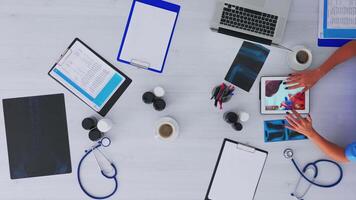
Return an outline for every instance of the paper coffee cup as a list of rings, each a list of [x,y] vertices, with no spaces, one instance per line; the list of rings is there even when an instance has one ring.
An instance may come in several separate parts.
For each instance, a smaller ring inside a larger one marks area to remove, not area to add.
[[[169,117],[164,117],[160,119],[156,122],[156,124],[155,137],[160,140],[165,141],[173,141],[178,138],[179,133],[179,129],[178,124],[173,118]]]
[[[304,70],[310,67],[312,62],[312,54],[310,50],[303,46],[299,45],[292,48],[292,51],[289,56],[289,66],[293,69],[299,71],[300,71]]]

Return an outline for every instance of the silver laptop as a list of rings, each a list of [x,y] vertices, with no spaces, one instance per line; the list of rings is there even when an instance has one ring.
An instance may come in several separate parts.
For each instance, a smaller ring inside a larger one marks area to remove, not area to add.
[[[217,7],[211,26],[211,30],[221,33],[269,45],[275,44],[276,45],[280,44],[282,40],[288,16],[291,0],[227,0],[225,1],[219,1]]]

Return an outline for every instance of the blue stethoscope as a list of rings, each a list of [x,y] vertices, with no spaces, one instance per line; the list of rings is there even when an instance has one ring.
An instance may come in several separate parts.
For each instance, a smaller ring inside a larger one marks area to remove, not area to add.
[[[78,182],[82,190],[85,194],[93,199],[105,199],[110,197],[115,194],[118,188],[117,172],[117,168],[116,167],[108,158],[102,151],[100,151],[99,147],[107,147],[111,144],[111,140],[109,138],[105,137],[104,137],[95,145],[91,148],[87,150],[85,150],[85,154],[84,155],[81,159],[78,166],[77,173]],[[97,163],[100,168],[102,174],[105,178],[109,179],[113,179],[115,183],[115,187],[113,191],[109,194],[104,196],[96,196],[87,191],[83,185],[81,181],[80,175],[80,171],[82,164],[84,160],[92,151],[94,155]],[[108,175],[108,173],[105,173],[103,168],[97,158],[94,152],[96,150],[111,164],[112,168],[113,175]]]
[[[313,185],[324,188],[330,188],[335,186],[339,184],[343,177],[343,171],[340,165],[337,163],[331,160],[325,159],[320,159],[313,162],[309,163],[304,166],[303,170],[300,169],[297,164],[293,157],[294,154],[292,149],[288,148],[286,149],[285,149],[283,153],[285,158],[290,159],[298,172],[299,172],[300,176],[297,183],[295,188],[291,195],[292,196],[299,200],[303,200],[303,198],[307,193],[312,185]],[[314,182],[318,175],[318,168],[317,164],[323,162],[330,163],[334,165],[338,168],[339,172],[339,177],[335,182],[328,184],[323,184]],[[300,184],[302,178],[309,182],[308,186],[304,192],[300,194],[297,194],[297,190]],[[315,175],[312,175],[312,179],[308,178],[305,174],[309,171],[311,172]]]

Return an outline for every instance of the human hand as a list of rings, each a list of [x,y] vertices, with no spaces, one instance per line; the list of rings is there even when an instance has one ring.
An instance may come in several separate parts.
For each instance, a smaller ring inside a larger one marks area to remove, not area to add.
[[[289,75],[287,79],[283,84],[287,86],[286,89],[294,89],[304,87],[303,91],[301,92],[304,92],[311,88],[312,87],[321,79],[322,75],[321,71],[318,67],[317,69],[310,70],[302,72],[296,73]]]
[[[311,138],[317,134],[312,125],[312,120],[309,114],[305,119],[299,113],[294,110],[293,109],[291,114],[287,112],[286,120],[288,121],[289,125],[286,125],[285,127],[291,130],[295,131],[304,135],[308,137],[309,138]]]

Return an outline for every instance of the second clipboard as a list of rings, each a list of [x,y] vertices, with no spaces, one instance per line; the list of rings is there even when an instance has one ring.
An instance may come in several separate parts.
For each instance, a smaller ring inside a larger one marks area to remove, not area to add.
[[[140,68],[146,69],[158,73],[162,73],[165,65],[174,32],[181,6],[160,0],[134,0],[130,12],[120,47],[117,59],[119,61]]]
[[[224,139],[215,168],[204,200],[230,200],[234,199],[253,200],[265,165],[268,154],[266,151],[236,142],[228,139]]]

